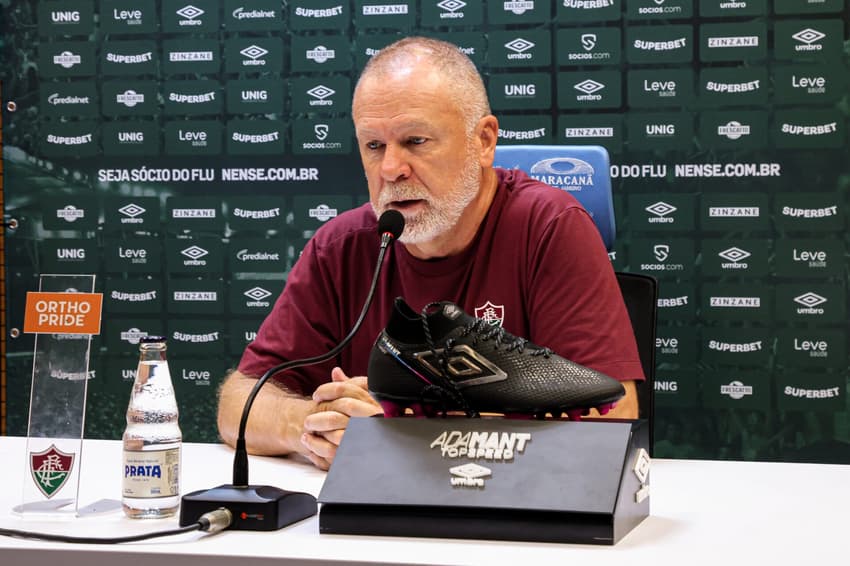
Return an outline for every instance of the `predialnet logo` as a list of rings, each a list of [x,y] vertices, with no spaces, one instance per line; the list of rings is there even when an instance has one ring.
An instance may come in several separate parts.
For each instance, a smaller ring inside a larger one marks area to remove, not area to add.
[[[671,223],[675,222],[675,218],[670,215],[678,209],[674,206],[662,201],[659,201],[646,207],[645,210],[651,214],[647,221],[653,224]]]

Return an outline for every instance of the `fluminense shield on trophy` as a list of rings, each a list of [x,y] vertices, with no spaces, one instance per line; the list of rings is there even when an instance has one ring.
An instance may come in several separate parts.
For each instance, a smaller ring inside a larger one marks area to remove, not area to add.
[[[29,459],[31,476],[39,490],[49,499],[64,486],[71,474],[75,458],[75,454],[62,452],[52,444],[47,450],[40,452],[31,452]]]

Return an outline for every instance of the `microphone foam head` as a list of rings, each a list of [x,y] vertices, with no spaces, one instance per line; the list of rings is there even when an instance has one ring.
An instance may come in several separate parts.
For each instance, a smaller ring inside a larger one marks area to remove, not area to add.
[[[388,233],[396,240],[402,233],[404,228],[405,220],[402,214],[398,210],[390,209],[382,213],[378,220],[378,231],[380,235]]]

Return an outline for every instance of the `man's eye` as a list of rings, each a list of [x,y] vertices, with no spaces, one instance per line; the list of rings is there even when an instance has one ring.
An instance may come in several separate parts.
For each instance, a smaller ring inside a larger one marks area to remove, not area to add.
[[[424,137],[412,137],[408,139],[408,143],[412,144],[413,145],[420,145],[426,142],[426,138]]]
[[[381,148],[383,144],[379,142],[375,141],[370,141],[372,142],[368,142],[365,144],[368,149],[372,150],[376,150]]]

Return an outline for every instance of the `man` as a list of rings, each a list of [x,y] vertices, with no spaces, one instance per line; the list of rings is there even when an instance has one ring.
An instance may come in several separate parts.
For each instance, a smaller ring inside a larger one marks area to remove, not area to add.
[[[449,300],[471,314],[496,305],[502,307],[502,325],[508,332],[549,348],[566,358],[623,381],[627,394],[609,416],[632,418],[638,416],[634,379],[643,379],[633,335],[610,263],[593,221],[570,195],[532,180],[520,172],[492,168],[499,123],[490,112],[484,85],[473,63],[452,44],[424,38],[406,38],[381,50],[366,66],[355,89],[352,108],[357,140],[368,184],[371,204],[346,212],[317,231],[290,274],[284,291],[220,393],[218,426],[225,442],[234,444],[244,402],[259,375],[281,361],[320,355],[335,346],[351,329],[365,299],[379,246],[375,217],[390,208],[400,211],[406,219],[405,229],[383,269],[374,302],[358,334],[337,360],[285,373],[266,385],[255,400],[246,433],[249,452],[268,455],[302,453],[321,469],[329,468],[350,417],[378,414],[382,410],[367,392],[365,372],[373,342],[388,320],[395,297],[402,296],[416,311],[433,301]]]

